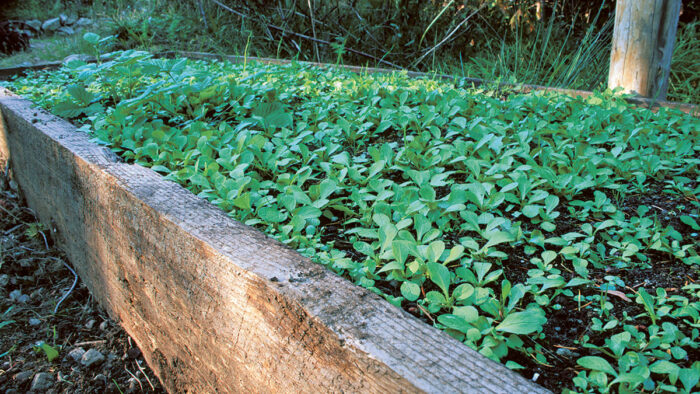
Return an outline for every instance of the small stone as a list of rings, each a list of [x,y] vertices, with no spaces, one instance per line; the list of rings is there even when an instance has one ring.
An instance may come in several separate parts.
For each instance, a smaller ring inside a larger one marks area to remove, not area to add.
[[[8,285],[10,281],[9,276],[8,274],[4,274],[0,275],[0,288],[2,288]]]
[[[60,14],[59,16],[59,20],[61,24],[61,25],[65,25],[68,17],[64,14]]]
[[[569,349],[563,348],[557,348],[557,350],[555,351],[557,355],[568,358],[576,358],[580,356],[580,354]]]
[[[107,383],[107,379],[105,375],[103,374],[97,374],[93,379],[93,381],[100,382],[102,382],[102,384],[106,384]]]
[[[18,297],[22,295],[21,290],[17,289],[16,289],[11,292],[10,291],[9,297],[11,301],[17,301]]]
[[[42,23],[40,20],[34,19],[32,20],[28,20],[24,23],[36,32],[40,32],[41,31]]]
[[[17,394],[19,393],[16,389],[12,388],[7,390],[6,389],[5,394]]]
[[[9,296],[10,300],[20,303],[27,303],[29,300],[29,296],[25,295],[27,294],[22,294],[21,290],[17,289],[10,292]]]
[[[86,352],[82,347],[78,347],[73,349],[66,355],[76,362],[80,362],[83,356]]]
[[[107,329],[109,325],[107,321],[103,321],[99,326],[99,328],[101,331],[105,331]]]
[[[94,319],[90,319],[85,325],[85,328],[88,329],[92,329],[94,326],[96,322]]]
[[[66,17],[64,22],[63,25],[66,26],[73,25],[77,22],[78,18],[78,17],[74,15],[70,15]]]
[[[15,375],[14,379],[17,384],[21,385],[30,380],[33,375],[33,371],[22,371]]]
[[[135,348],[131,348],[127,351],[127,355],[132,359],[137,359],[141,354],[140,349],[133,347]]]
[[[9,361],[5,361],[7,362],[3,362],[1,366],[0,364],[0,369],[4,370],[5,371],[10,369],[12,365]]]
[[[31,385],[31,390],[35,391],[39,391],[39,392],[47,390],[53,386],[55,381],[52,374],[44,372],[40,372],[35,375]]]
[[[82,356],[81,360],[81,364],[85,366],[85,367],[89,367],[96,364],[102,363],[105,359],[104,355],[100,352],[94,349],[90,349]]]
[[[69,62],[78,61],[86,62],[92,59],[92,56],[85,54],[71,54],[64,58],[63,61],[64,64],[68,64]]]
[[[92,20],[88,18],[81,17],[76,21],[75,25],[78,26],[82,27],[91,25],[92,24]]]
[[[60,19],[58,18],[52,18],[43,22],[42,27],[41,25],[42,30],[46,31],[47,32],[51,32],[55,31],[61,26]]]
[[[41,324],[41,320],[40,320],[36,318],[30,318],[28,321],[29,325],[32,326],[36,326]]]
[[[73,28],[68,26],[63,26],[57,29],[57,31],[58,34],[69,36],[69,35],[73,35],[75,32]]]

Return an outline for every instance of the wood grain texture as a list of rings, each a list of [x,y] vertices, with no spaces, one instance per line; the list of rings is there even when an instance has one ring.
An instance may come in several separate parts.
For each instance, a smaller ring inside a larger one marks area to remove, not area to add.
[[[227,217],[225,213],[147,168],[122,163],[108,149],[95,145],[68,123],[31,106],[31,102],[0,93],[0,161],[8,161],[30,207],[54,230],[67,255],[94,296],[140,345],[145,357],[170,392],[495,392],[502,393],[547,392],[542,388],[482,356],[447,335],[423,323],[371,293],[344,280],[257,231]]]
[[[671,60],[680,10],[681,0],[618,0],[616,4],[615,24],[613,37],[608,84],[609,88],[622,87],[625,92],[634,93],[644,97],[650,97],[660,100],[665,100],[667,94]]]

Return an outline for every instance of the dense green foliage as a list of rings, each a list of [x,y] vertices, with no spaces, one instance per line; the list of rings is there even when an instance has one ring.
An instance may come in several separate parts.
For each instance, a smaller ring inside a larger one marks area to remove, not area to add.
[[[97,33],[117,36],[117,49],[144,49],[152,52],[175,49],[328,62],[334,63],[339,59],[348,64],[406,68],[410,70],[433,71],[485,79],[592,90],[603,87],[607,81],[614,3],[610,0],[579,1],[573,0],[470,0],[453,1],[394,0],[254,1],[216,0],[228,10],[211,0],[55,0],[14,0],[0,10],[8,18],[50,18],[61,12],[78,14],[100,20]],[[700,7],[697,0],[683,2],[684,10],[672,66],[669,100],[700,103],[700,53],[697,49],[697,22],[692,23]],[[84,49],[77,42],[71,41],[56,43],[48,41],[49,50],[33,49],[34,55],[18,58],[20,63],[36,57],[55,60]]]
[[[579,375],[563,386],[582,391],[647,390],[691,392],[699,387],[700,284],[694,283],[699,267],[700,122],[691,116],[665,109],[655,113],[630,106],[610,91],[585,99],[557,95],[478,91],[428,79],[411,79],[402,74],[364,75],[292,64],[287,66],[156,59],[146,52],[113,52],[111,60],[89,65],[76,60],[54,73],[37,73],[12,81],[11,88],[62,116],[84,123],[81,128],[128,160],[150,167],[217,205],[234,218],[258,228],[336,272],[410,310],[486,356],[519,370],[527,363],[547,366],[557,358],[545,328],[552,314],[565,308],[595,316],[581,325],[576,340],[564,345],[577,347]],[[626,282],[625,272],[655,269],[663,260],[681,266],[693,277],[674,288]],[[660,210],[637,202],[651,190],[660,190],[675,204]],[[102,39],[89,33],[85,38],[97,48]]]

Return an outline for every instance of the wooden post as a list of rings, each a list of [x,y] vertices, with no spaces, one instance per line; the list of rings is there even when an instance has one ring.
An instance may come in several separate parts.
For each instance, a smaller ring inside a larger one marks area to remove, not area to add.
[[[623,87],[624,91],[664,101],[667,91],[671,60],[681,5],[681,0],[617,0],[615,22],[608,83],[609,88]]]

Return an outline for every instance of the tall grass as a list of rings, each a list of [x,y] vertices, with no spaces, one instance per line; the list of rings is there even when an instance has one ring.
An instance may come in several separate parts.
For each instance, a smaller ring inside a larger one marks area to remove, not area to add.
[[[678,30],[672,58],[669,85],[669,89],[667,97],[669,100],[699,104],[700,102],[700,21],[696,21],[680,26]]]
[[[601,11],[584,24],[580,18],[556,14],[556,4],[550,16],[535,21],[532,30],[515,23],[513,30],[496,24],[499,19],[486,16],[478,22],[474,19],[466,33],[473,35],[474,50],[460,52],[464,45],[443,50],[433,60],[432,71],[462,75],[490,80],[543,85],[587,90],[605,87],[608,73],[613,24],[613,20],[602,20]],[[270,34],[259,21],[238,17],[209,1],[201,1],[207,24],[202,21],[202,14],[195,0],[8,0],[13,4],[12,17],[20,19],[35,17],[42,19],[62,13],[92,17],[98,21],[99,34],[116,35],[121,48],[134,48],[158,51],[173,49],[231,54],[242,54],[247,46],[251,56],[281,57],[300,56],[312,48],[309,43],[302,40]],[[698,103],[700,98],[700,23],[696,21],[679,27],[670,76],[669,100]],[[73,38],[46,37],[32,41],[41,44],[28,52],[10,57],[0,56],[0,64],[5,66],[15,63],[57,60],[69,54],[83,52],[80,39]],[[337,61],[343,54],[337,52],[337,45],[324,51],[324,61]],[[429,39],[426,34],[444,14],[445,6],[423,31],[424,37],[415,37],[416,47],[422,38]],[[581,26],[589,26],[582,32]]]
[[[576,20],[564,25],[555,13],[547,19],[538,21],[533,32],[529,34],[517,24],[515,29],[503,36],[492,35],[487,39],[482,51],[476,56],[460,62],[460,72],[466,76],[519,83],[527,83],[576,89],[594,89],[603,85],[606,80],[614,21],[608,20],[599,22],[600,14],[596,15],[583,35],[577,35],[574,28]],[[488,26],[481,31],[489,32]]]

